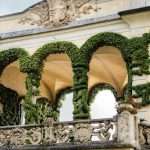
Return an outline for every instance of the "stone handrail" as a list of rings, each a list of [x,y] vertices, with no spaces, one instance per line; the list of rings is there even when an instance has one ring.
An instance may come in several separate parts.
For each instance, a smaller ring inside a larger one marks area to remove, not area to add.
[[[11,146],[28,145],[53,144],[68,143],[72,143],[76,144],[85,143],[98,142],[102,142],[115,141],[117,135],[116,132],[116,118],[112,118],[114,119],[86,120],[82,121],[58,122],[54,122],[50,119],[45,123],[42,125],[32,125],[18,126],[14,126],[0,127],[0,146],[4,146],[13,145]]]

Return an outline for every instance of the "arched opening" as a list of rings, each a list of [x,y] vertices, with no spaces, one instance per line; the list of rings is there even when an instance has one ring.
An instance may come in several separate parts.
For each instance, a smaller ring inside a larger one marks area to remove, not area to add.
[[[71,88],[73,85],[73,75],[71,61],[69,57],[64,53],[60,53],[62,54],[52,54],[48,55],[44,61],[44,67],[41,75],[40,86],[39,88],[40,92],[38,98],[46,98],[51,105],[55,109],[51,111],[55,111],[57,112],[57,116],[53,117],[56,119],[60,121],[67,121],[72,120],[73,116],[72,117],[73,103],[73,94],[72,92],[64,95],[63,98],[63,100],[61,100],[62,97],[59,98],[58,95],[60,95],[61,91],[65,89]],[[70,112],[69,117],[68,115],[68,111]]]
[[[59,111],[59,115],[58,120],[62,122],[63,121],[73,121],[73,109],[74,111],[73,102],[73,92],[66,92],[68,93],[64,93],[62,97],[60,97],[61,105]]]
[[[1,106],[2,106],[2,111],[1,116],[3,116],[1,119],[3,120],[1,125],[14,125],[19,124],[21,123],[20,106],[20,97],[24,97],[26,93],[26,87],[25,82],[27,74],[21,72],[20,70],[19,61],[17,60],[7,65],[3,70],[0,77],[1,90],[0,95],[3,100],[2,100],[3,102]]]
[[[26,92],[25,79],[26,81],[26,74],[21,72],[21,66],[23,66],[19,64],[24,64],[24,66],[26,69],[25,65],[26,63],[24,62],[28,55],[28,54],[24,49],[20,48],[10,48],[12,49],[5,50],[0,52],[0,94],[2,105],[3,112],[1,116],[1,124],[6,125],[15,125],[20,123],[19,113],[19,99],[21,96],[25,96]]]
[[[117,103],[116,98],[112,91],[108,89],[98,90],[98,88],[96,94],[94,91],[94,95],[92,97],[92,101],[90,107],[90,113],[91,119],[109,118],[114,118],[112,117],[116,116],[117,112],[116,106],[117,108]],[[94,88],[93,90],[95,90]]]
[[[97,85],[105,84],[110,86],[114,90],[116,94],[114,95],[107,87],[101,88],[100,89],[97,93],[94,99],[89,101],[92,101],[90,108],[91,108],[91,116],[93,119],[113,117],[116,113],[116,108],[115,108],[117,100],[124,96],[124,89],[128,83],[128,72],[126,66],[126,64],[119,49],[111,46],[105,46],[98,48],[93,55],[91,60],[90,63],[90,69],[88,75],[89,79],[88,84],[89,91],[91,91],[91,89]]]

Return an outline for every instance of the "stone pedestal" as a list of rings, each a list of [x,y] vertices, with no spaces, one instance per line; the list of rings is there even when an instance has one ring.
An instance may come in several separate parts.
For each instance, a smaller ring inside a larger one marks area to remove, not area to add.
[[[118,116],[118,123],[117,121],[118,126],[118,130],[117,135],[118,133],[118,139],[117,139],[119,143],[124,144],[128,144],[133,146],[137,148],[138,149],[139,149],[139,145],[138,130],[138,120],[136,115],[136,111],[135,110],[131,104],[121,104],[119,107],[120,114]]]

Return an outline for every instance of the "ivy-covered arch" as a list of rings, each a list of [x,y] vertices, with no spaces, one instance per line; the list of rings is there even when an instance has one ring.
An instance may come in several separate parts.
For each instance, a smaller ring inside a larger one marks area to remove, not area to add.
[[[19,123],[19,115],[17,111],[18,107],[18,101],[19,95],[14,91],[5,87],[2,85],[0,85],[0,97],[3,99],[5,99],[4,104],[4,113],[1,114],[0,117],[1,122],[0,125],[15,125]],[[0,52],[0,77],[5,67],[6,67],[13,62],[19,59],[20,65],[20,70],[23,71],[23,68],[26,68],[25,65],[26,64],[24,60],[28,57],[28,54],[24,49],[20,48],[11,48],[13,49],[4,50]]]
[[[128,84],[125,91],[127,97],[123,98],[128,101],[128,97],[132,96],[132,90],[136,90],[136,96],[142,97],[144,104],[150,104],[150,92],[149,83],[144,84],[136,86],[132,86],[132,75],[136,75],[140,76],[145,75],[150,75],[149,65],[150,67],[150,60],[148,52],[148,46],[150,43],[150,33],[146,33],[141,37],[136,37],[131,39],[127,39],[127,38],[121,35],[114,33],[107,32],[105,33],[100,33],[92,37],[86,41],[80,49],[77,46],[70,42],[55,42],[46,44],[40,48],[35,52],[33,56],[29,57],[27,52],[21,48],[14,48],[0,52],[0,74],[2,73],[4,68],[11,63],[19,59],[21,71],[27,73],[28,75],[26,82],[28,92],[26,96],[26,100],[31,100],[31,96],[38,96],[38,88],[40,83],[41,75],[44,65],[44,60],[47,56],[51,54],[62,53],[66,53],[69,57],[71,61],[74,75],[73,77],[74,85],[72,89],[74,92],[73,103],[74,101],[74,119],[83,119],[89,117],[89,106],[88,102],[89,98],[88,91],[88,80],[87,73],[89,70],[89,64],[92,57],[97,48],[105,46],[110,46],[115,47],[119,49],[126,64],[127,69],[128,73]],[[136,67],[140,68],[137,70],[135,70]],[[29,102],[31,101],[26,101]]]
[[[71,61],[72,65],[72,67],[74,67],[77,61],[76,58],[77,58],[79,49],[78,50],[77,46],[70,42],[66,42],[62,41],[63,42],[59,41],[61,42],[55,42],[46,44],[40,48],[35,52],[31,58],[31,62],[30,65],[31,67],[29,71],[28,70],[29,75],[31,72],[31,76],[32,78],[32,74],[33,72],[35,76],[33,78],[32,85],[37,86],[35,87],[39,87],[39,82],[41,78],[41,74],[44,67],[44,61],[48,55],[49,56],[51,54],[66,53],[69,57]]]
[[[128,97],[131,96],[132,90],[131,92],[132,83],[131,66],[130,67],[131,57],[128,51],[129,51],[127,46],[128,44],[128,39],[125,37],[121,35],[115,33],[107,32],[103,32],[105,33],[100,33],[93,36],[86,41],[81,48],[80,54],[81,53],[84,59],[84,62],[87,68],[87,72],[89,69],[89,64],[91,60],[94,53],[100,47],[107,46],[111,46],[119,49],[124,60],[125,61],[128,74],[128,87],[126,93],[125,91],[125,95],[128,96],[124,98],[124,101],[128,101]]]
[[[74,76],[73,78],[76,79],[77,74],[76,70],[75,72],[77,66],[81,64],[80,61],[81,61],[79,53],[79,49],[77,46],[70,42],[61,41],[59,42],[55,42],[46,44],[37,50],[31,58],[30,67],[30,68],[28,71],[27,84],[28,92],[26,98],[29,103],[32,101],[30,101],[32,96],[38,96],[39,94],[38,87],[39,89],[41,77],[42,71],[44,67],[44,59],[51,54],[55,54],[64,53],[68,55],[71,61],[72,67],[73,72]],[[76,82],[74,82],[74,91],[76,88]],[[76,100],[75,98],[74,104],[76,105]]]
[[[15,61],[19,59],[20,65],[20,69],[21,71],[25,71],[24,69],[27,63],[28,53],[24,50],[26,49],[20,48],[12,48],[10,49],[1,51],[0,54],[0,74],[1,74],[6,66]]]

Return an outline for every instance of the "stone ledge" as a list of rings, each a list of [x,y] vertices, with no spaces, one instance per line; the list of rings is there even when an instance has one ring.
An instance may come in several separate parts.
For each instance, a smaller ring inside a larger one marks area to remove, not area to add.
[[[127,145],[113,142],[107,142],[103,143],[99,142],[91,142],[93,143],[85,144],[61,144],[45,145],[29,145],[14,147],[16,146],[6,146],[0,147],[0,150],[12,149],[15,150],[71,150],[69,149],[73,150],[77,150],[82,149],[90,150],[94,149],[93,150],[97,149],[106,150],[104,149],[113,150],[120,150],[118,149],[126,150],[130,150],[135,148],[131,145]]]
[[[139,8],[128,10],[127,10],[119,12],[119,15],[124,16],[122,15],[127,15],[137,13],[145,12],[146,11],[150,11],[150,6],[145,7]]]
[[[20,31],[12,32],[4,33],[0,33],[0,40],[12,39],[13,38],[25,36],[34,35],[44,33],[58,31],[69,29],[80,27],[87,25],[99,23],[107,22],[115,20],[120,19],[120,16],[117,14],[113,14],[111,15],[110,15],[102,17],[91,18],[82,20],[77,20],[69,23],[68,25],[52,29],[45,28],[29,29]]]

